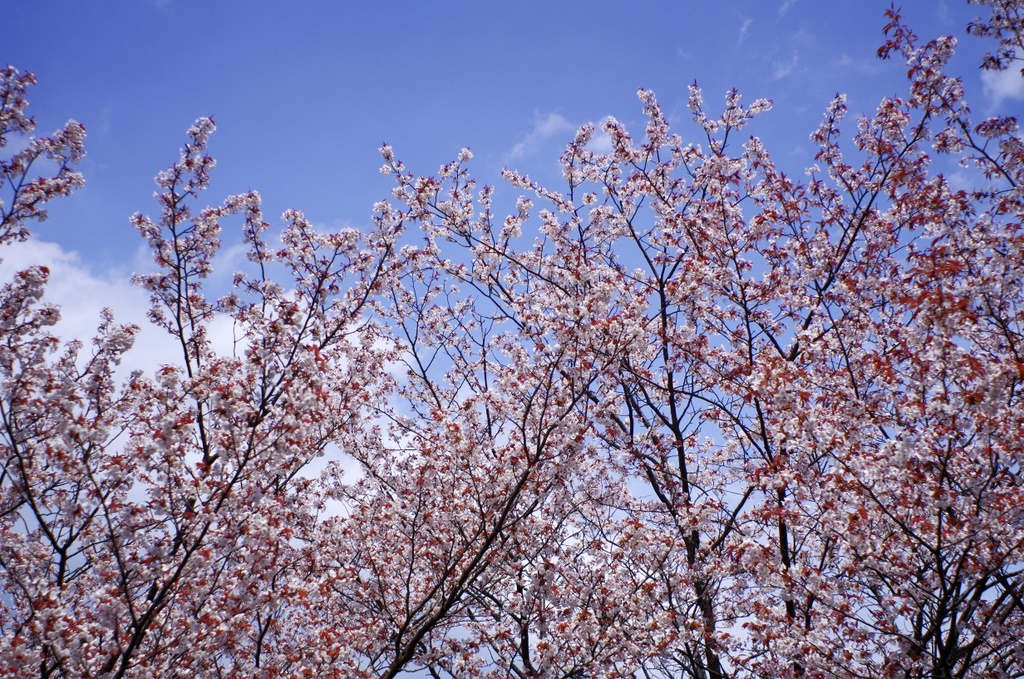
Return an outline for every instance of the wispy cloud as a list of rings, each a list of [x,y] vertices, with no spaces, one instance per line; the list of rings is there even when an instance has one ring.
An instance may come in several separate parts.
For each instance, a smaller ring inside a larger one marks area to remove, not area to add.
[[[796,3],[798,0],[784,0],[780,6],[777,14],[781,17],[788,13]]]
[[[90,129],[90,133],[99,136],[105,136],[109,134],[111,130],[114,117],[114,110],[112,104],[107,103],[98,110],[94,124]]]
[[[876,58],[856,58],[844,53],[840,57],[836,63],[836,67],[868,75],[884,72],[888,64]]]
[[[578,126],[573,124],[559,113],[553,112],[536,116],[532,130],[523,137],[512,148],[506,155],[505,162],[520,160],[541,150],[544,144],[556,137],[564,137],[563,141],[568,142]]]
[[[777,80],[784,78],[791,74],[798,66],[800,61],[798,53],[794,51],[788,59],[778,60],[772,61],[772,68],[773,78]]]
[[[749,17],[744,17],[739,31],[738,38],[737,42],[743,42],[746,37],[751,26],[753,22],[753,19]]]

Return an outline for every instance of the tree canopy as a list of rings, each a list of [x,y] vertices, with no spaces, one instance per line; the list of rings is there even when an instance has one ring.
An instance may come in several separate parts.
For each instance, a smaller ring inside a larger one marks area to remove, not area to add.
[[[788,176],[744,127],[772,105],[730,93],[719,111],[692,86],[685,136],[672,130],[652,91],[639,91],[646,129],[605,121],[610,151],[594,148],[595,126],[582,127],[560,158],[565,185],[550,188],[510,170],[504,178],[522,194],[510,215],[499,215],[492,188],[475,183],[468,149],[429,177],[412,172],[384,145],[382,170],[396,181],[391,199],[375,204],[372,231],[319,232],[297,211],[287,212],[279,240],[272,239],[255,191],[207,207],[212,119],[196,120],[176,163],[157,176],[157,214],[131,220],[152,251],[155,270],[135,279],[152,296],[149,320],[180,345],[179,361],[125,376],[117,367],[139,329],[105,314],[91,342],[53,336],[60,310],[46,302],[47,267],[30,265],[0,287],[0,672],[13,677],[640,677],[1021,677],[1024,671],[1024,149],[1015,117],[975,118],[958,79],[946,72],[955,39],[920,40],[892,8],[879,56],[907,64],[907,94],[882,99],[875,114],[850,123],[838,94],[812,137],[816,148],[805,177]],[[80,188],[85,129],[73,121],[52,136],[29,139],[1,161],[0,244],[25,239],[49,202]],[[980,0],[990,14],[968,30],[995,43],[984,69],[1018,69],[1024,54],[1024,5],[1018,0]],[[26,105],[34,75],[9,67],[0,71],[0,145],[33,132]],[[206,290],[223,224],[241,224],[249,260],[227,295]],[[229,320],[234,349],[219,352],[210,337],[212,323]]]

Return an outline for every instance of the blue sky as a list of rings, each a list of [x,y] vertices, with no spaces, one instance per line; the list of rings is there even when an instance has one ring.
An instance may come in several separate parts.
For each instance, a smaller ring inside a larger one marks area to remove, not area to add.
[[[373,202],[387,196],[391,185],[379,172],[378,146],[386,140],[413,171],[429,175],[466,145],[473,149],[475,173],[482,183],[500,184],[499,170],[506,165],[556,182],[556,158],[579,124],[612,115],[639,131],[643,126],[635,89],[651,87],[683,137],[694,133],[686,108],[687,86],[695,80],[703,87],[706,107],[716,112],[728,87],[738,87],[747,101],[768,96],[776,107],[753,127],[783,167],[797,173],[813,161],[808,138],[835,92],[847,92],[852,114],[872,111],[882,96],[905,92],[902,65],[875,59],[888,0],[731,0],[453,2],[242,2],[234,0],[41,0],[15,3],[4,11],[0,60],[37,73],[39,83],[29,97],[42,134],[75,117],[88,128],[85,190],[52,206],[50,220],[35,230],[51,254],[80,275],[113,286],[148,263],[127,218],[135,211],[154,213],[153,176],[175,159],[187,127],[199,115],[213,115],[219,128],[210,145],[219,163],[207,198],[214,204],[230,193],[258,189],[271,222],[286,208],[299,208],[323,228],[368,225]],[[1024,110],[1021,80],[983,83],[977,68],[984,45],[964,33],[965,24],[983,10],[959,0],[904,0],[903,15],[923,39],[949,33],[962,39],[955,70],[963,75],[975,112]],[[36,249],[4,256],[9,266],[26,265]],[[498,195],[514,200],[511,188]]]

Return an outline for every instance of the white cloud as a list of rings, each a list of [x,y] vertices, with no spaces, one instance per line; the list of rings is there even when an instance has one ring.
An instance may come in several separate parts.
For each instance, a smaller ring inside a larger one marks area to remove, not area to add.
[[[612,138],[602,129],[600,125],[597,125],[592,137],[586,148],[592,152],[602,154],[607,154],[612,152],[613,148]],[[602,122],[607,121],[610,117],[606,117]]]
[[[249,245],[243,242],[240,242],[221,247],[214,256],[211,262],[214,277],[221,279],[226,283],[233,279],[235,272],[247,269],[249,264],[247,257],[249,252]],[[154,265],[150,262],[147,268],[151,269]],[[274,250],[274,245],[270,243],[270,248]],[[145,254],[149,255],[148,247]]]
[[[50,273],[43,301],[60,307],[61,317],[52,331],[63,343],[77,339],[83,343],[82,356],[88,356],[104,308],[111,309],[118,324],[132,323],[140,327],[133,348],[124,355],[118,374],[122,379],[137,369],[150,375],[162,365],[181,363],[181,348],[165,331],[150,324],[145,315],[149,307],[148,293],[132,284],[128,272],[97,274],[88,267],[76,252],[65,250],[55,243],[30,239],[24,242],[0,246],[0,285],[10,282],[16,272],[37,264],[46,266]],[[314,478],[322,475],[329,464],[339,465],[348,484],[358,482],[364,476],[360,465],[336,445],[330,444],[322,457],[312,460],[302,472],[304,478]],[[217,315],[208,326],[208,335],[215,351],[222,355],[231,355],[235,348],[235,325],[228,315]],[[240,264],[244,257],[244,246],[227,248],[218,255],[217,263],[226,266]],[[347,511],[343,504],[331,500],[327,506],[326,516],[343,515]],[[141,251],[135,258],[143,271],[151,271],[154,266]],[[398,370],[398,364],[392,364],[389,369]]]
[[[997,106],[1007,99],[1024,99],[1024,77],[1015,61],[1008,69],[1001,71],[993,71],[987,70],[980,72],[985,94],[992,100],[993,105]]]
[[[150,325],[147,320],[148,295],[132,284],[126,275],[123,279],[96,275],[82,262],[77,253],[65,251],[58,244],[31,239],[25,242],[6,245],[0,251],[3,261],[0,265],[0,282],[6,283],[12,279],[14,272],[37,264],[49,267],[50,275],[44,300],[61,307],[61,318],[53,332],[64,341],[77,339],[82,341],[87,352],[101,319],[101,311],[105,308],[111,309],[117,323],[134,323],[142,329],[136,338],[135,347],[123,358],[122,369],[126,374],[133,370],[151,371],[159,365],[178,361],[180,351],[166,333]]]
[[[797,0],[784,0],[784,1],[779,8],[778,13],[779,16],[783,16],[789,12],[796,3]]]
[[[506,155],[506,162],[522,159],[539,151],[544,144],[553,138],[561,136],[565,142],[569,141],[578,128],[561,114],[553,112],[537,116],[534,122],[533,129],[518,142],[513,147]]]

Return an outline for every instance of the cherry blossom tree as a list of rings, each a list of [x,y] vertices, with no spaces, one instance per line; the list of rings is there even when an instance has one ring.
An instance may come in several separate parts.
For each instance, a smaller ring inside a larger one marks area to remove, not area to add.
[[[207,152],[213,121],[197,120],[176,163],[157,177],[159,216],[131,219],[154,253],[155,272],[136,276],[152,300],[149,320],[181,345],[179,362],[121,378],[116,368],[138,330],[104,315],[90,347],[52,335],[60,311],[45,302],[46,268],[28,267],[0,289],[0,460],[0,670],[5,676],[102,677],[234,676],[437,677],[1024,677],[1024,275],[1024,149],[1014,117],[973,118],[959,80],[945,72],[956,41],[919,39],[892,8],[879,55],[906,62],[908,95],[883,99],[875,113],[850,126],[839,94],[812,135],[817,151],[804,179],[786,175],[746,127],[772,105],[729,92],[720,113],[711,113],[695,84],[689,102],[693,125],[674,133],[651,91],[638,93],[648,125],[639,135],[609,119],[610,152],[594,151],[594,126],[582,127],[561,158],[565,185],[556,190],[510,170],[504,177],[523,194],[509,216],[497,217],[495,190],[472,179],[468,150],[430,177],[411,173],[386,145],[382,170],[396,180],[392,198],[376,203],[372,232],[318,233],[297,210],[285,213],[279,244],[272,244],[256,192],[202,208],[214,162]],[[52,136],[34,140],[0,165],[8,192],[0,217],[0,242],[24,239],[47,201],[77,189],[85,130],[74,121]],[[1018,0],[984,0],[991,16],[971,23],[970,33],[998,41],[985,68],[1016,69],[1024,12]],[[205,289],[223,227],[240,224],[250,258],[230,293],[217,297]],[[0,141],[32,131],[25,95],[34,78],[9,67],[0,73]],[[210,338],[214,322],[231,324],[235,346],[219,352]],[[959,162],[957,182],[940,171]]]
[[[639,92],[649,123],[639,139],[613,120],[604,125],[614,150],[602,155],[589,150],[593,128],[584,127],[561,159],[567,187],[558,193],[510,171],[506,178],[541,202],[539,238],[520,238],[533,201],[521,198],[518,215],[493,220],[487,188],[477,199],[466,176],[450,165],[435,179],[409,175],[385,147],[386,170],[397,175],[406,218],[424,222],[435,267],[471,290],[474,314],[484,307],[511,327],[517,342],[531,337],[534,355],[563,355],[561,378],[585,386],[594,429],[588,443],[619,489],[598,504],[609,514],[580,509],[584,537],[564,543],[570,573],[607,555],[624,562],[638,588],[573,590],[572,604],[553,604],[570,581],[569,573],[524,616],[518,591],[494,606],[517,629],[505,654],[512,674],[570,676],[574,672],[537,652],[569,646],[573,657],[594,657],[574,646],[586,626],[603,591],[614,591],[617,605],[641,595],[646,604],[628,612],[630,640],[646,625],[649,643],[606,672],[681,675],[1007,676],[1020,674],[1022,597],[1020,452],[1022,147],[1013,117],[972,122],[959,81],[943,73],[955,43],[947,38],[921,44],[893,9],[880,56],[900,55],[908,64],[909,96],[882,100],[875,116],[859,121],[849,150],[839,144],[845,104],[838,96],[812,138],[820,150],[804,184],[778,172],[759,139],[749,138],[733,153],[736,136],[769,102],[744,106],[734,91],[719,116],[708,115],[696,86],[689,105],[704,142],[686,143],[671,131],[652,93]],[[1020,40],[1018,3],[992,3],[993,20],[972,24],[973,33],[1000,37],[1003,52]],[[972,188],[958,188],[931,167],[948,155],[976,174]],[[570,620],[563,635],[544,623],[547,616]],[[615,636],[619,620],[605,618],[602,643]],[[453,243],[466,249],[463,259],[444,259]],[[989,58],[986,67],[1007,67],[1008,62]]]

